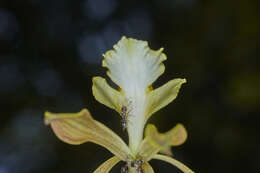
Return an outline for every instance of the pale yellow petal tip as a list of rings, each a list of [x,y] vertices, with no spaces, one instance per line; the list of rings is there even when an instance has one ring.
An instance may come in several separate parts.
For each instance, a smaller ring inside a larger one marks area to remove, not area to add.
[[[162,62],[166,60],[167,60],[167,57],[165,53],[163,53],[164,49],[162,46],[159,50],[157,50],[160,55],[161,53],[162,61]],[[162,63],[162,64],[163,64],[164,63]]]
[[[173,146],[177,146],[181,145],[186,142],[188,135],[188,133],[186,129],[183,124],[179,123],[171,130],[174,131],[175,129],[175,132],[171,132],[175,134],[175,136],[173,136],[171,144]]]
[[[44,123],[45,125],[49,125],[50,123],[50,117],[51,113],[47,111],[44,113]]]
[[[148,42],[147,41],[130,38],[125,37],[127,36],[122,36],[122,37],[113,47],[113,49],[109,50],[102,54],[102,55],[104,58],[102,62],[102,66],[104,67],[108,67],[107,63],[106,62],[106,58],[109,58],[109,56],[115,53],[121,48],[126,46],[127,45],[132,43],[137,44],[141,46],[142,44],[142,47],[148,47],[150,49],[148,46]],[[162,49],[157,50],[161,53],[164,49],[165,48],[160,48]],[[165,54],[163,54],[163,59],[165,60],[167,59]]]
[[[143,44],[143,47],[148,47],[148,43],[147,41],[130,38],[125,37],[127,36],[122,36],[122,37],[113,47],[114,49],[109,50],[102,54],[102,55],[104,58],[108,58],[110,54],[114,53],[116,51],[127,44],[129,43],[127,42],[132,42],[136,44]],[[107,67],[107,65],[105,59],[103,59],[102,64],[103,67]],[[157,51],[160,53],[165,49],[163,48],[161,48]],[[163,54],[163,59],[165,60],[167,59],[165,54]]]
[[[45,125],[49,125],[51,122],[52,121],[55,119],[62,118],[64,119],[65,118],[77,117],[81,116],[85,114],[89,114],[90,117],[90,114],[87,109],[82,109],[80,112],[76,113],[54,113],[47,111],[44,113],[44,123]]]
[[[92,88],[94,85],[97,81],[98,80],[103,79],[103,78],[99,76],[96,76],[92,77],[92,84],[93,82]]]
[[[177,79],[180,86],[181,88],[181,85],[187,83],[187,80],[184,78],[179,78]]]
[[[82,109],[79,113],[81,115],[83,115],[87,113],[88,114],[90,114],[88,110],[86,108]]]
[[[132,38],[129,37],[128,39],[126,36],[122,36],[120,40],[119,39],[119,43],[123,43],[121,42],[126,41],[140,42],[145,43],[143,44],[148,45],[148,42],[146,41]]]

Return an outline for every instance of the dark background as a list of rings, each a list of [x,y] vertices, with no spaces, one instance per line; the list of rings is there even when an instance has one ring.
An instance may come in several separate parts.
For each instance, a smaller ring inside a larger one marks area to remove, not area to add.
[[[156,113],[150,121],[158,126],[161,132],[167,131],[177,123],[183,123],[187,128],[189,135],[187,142],[182,146],[173,148],[174,157],[183,162],[198,173],[256,173],[260,171],[259,104],[260,99],[259,60],[260,23],[259,0],[247,0],[150,0],[140,1],[132,0],[0,0],[0,103],[1,107],[0,126],[0,173],[90,173],[112,155],[105,149],[92,143],[88,143],[77,146],[71,146],[60,141],[53,133],[50,127],[43,124],[43,113],[47,110],[54,112],[77,112],[86,107],[90,110],[94,118],[104,123],[125,139],[127,139],[120,126],[120,117],[113,111],[95,101],[91,91],[91,78],[98,75],[105,76],[105,69],[101,67],[102,58],[101,54],[108,50],[124,35],[138,39],[147,40],[153,50],[164,46],[168,59],[165,63],[167,71],[156,82],[153,86],[158,87],[172,78],[185,77],[188,82],[182,88],[176,100],[165,108]],[[181,172],[168,164],[158,161],[151,161],[156,173]],[[118,173],[122,163],[112,170]]]

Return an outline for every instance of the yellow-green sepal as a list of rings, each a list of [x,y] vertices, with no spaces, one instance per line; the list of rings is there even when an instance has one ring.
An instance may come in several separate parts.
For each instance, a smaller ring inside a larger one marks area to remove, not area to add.
[[[96,100],[110,108],[115,110],[118,112],[122,111],[120,110],[123,102],[123,93],[118,91],[114,89],[110,86],[109,85],[104,78],[100,77],[95,77],[91,80],[93,81],[92,91],[94,96]]]
[[[109,173],[109,172],[120,160],[118,157],[114,156],[112,157],[106,161],[101,164],[93,173]]]
[[[160,155],[161,154],[157,154],[153,156],[153,159],[161,160],[169,163],[176,167],[185,173],[194,173],[194,171],[193,171],[185,165],[179,161],[175,159],[168,156]]]
[[[148,162],[144,162],[143,166],[142,167],[144,173],[154,173],[154,171],[150,164]]]
[[[122,160],[127,160],[130,154],[130,150],[123,140],[111,130],[103,124],[93,119],[88,110],[84,109],[77,113],[55,113],[45,112],[45,124],[50,124],[54,132],[58,138],[64,142],[69,143],[67,144],[77,145],[81,144],[85,142],[92,142],[102,146],[107,149],[115,155]]]
[[[147,161],[151,160],[153,156],[159,152],[169,151],[169,148],[173,146],[177,146],[182,144],[186,141],[187,137],[187,132],[183,125],[182,124],[178,124],[169,131],[165,133],[159,133],[157,129],[154,125],[150,124],[148,124],[145,130],[145,136],[144,140],[141,143],[138,148],[138,155],[142,156],[143,157],[145,161]]]
[[[146,118],[146,122],[150,117],[151,115],[162,108],[166,106],[176,98],[180,89],[182,85],[182,84],[186,83],[186,79],[173,79],[162,86],[156,89],[148,90],[147,96],[148,98]]]

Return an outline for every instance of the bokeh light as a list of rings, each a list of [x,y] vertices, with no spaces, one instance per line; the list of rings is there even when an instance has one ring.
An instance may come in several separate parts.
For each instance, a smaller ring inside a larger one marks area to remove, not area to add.
[[[46,68],[47,69],[44,69],[35,74],[33,82],[33,84],[38,93],[43,96],[57,96],[58,93],[60,89],[61,90],[63,83],[62,85],[62,81],[59,75],[55,70]]]
[[[83,2],[83,6],[84,8],[82,9],[84,14],[91,19],[98,20],[103,20],[105,19],[112,14],[115,10],[117,6],[117,0],[86,0]]]
[[[91,34],[84,34],[78,43],[78,51],[81,58],[83,62],[92,64],[92,63],[96,64],[100,64],[102,59],[102,53],[103,53],[108,49],[106,49],[107,47],[104,39],[99,33],[93,34],[93,33]]]
[[[19,25],[17,20],[14,14],[13,14],[7,10],[2,8],[0,8],[0,41],[9,41],[13,40],[15,36],[19,30]]]
[[[44,125],[40,122],[42,122],[42,113],[40,110],[26,109],[19,113],[10,121],[9,125],[5,127],[1,133],[0,150],[1,153],[0,158],[0,170],[4,173],[21,173],[34,172],[40,169],[43,169],[54,164],[56,160],[57,155],[55,151],[55,145],[51,143],[47,143],[45,142],[49,137],[44,128]]]
[[[24,77],[17,64],[13,64],[9,63],[10,64],[0,64],[0,84],[1,82],[0,88],[0,92],[3,93],[8,93],[16,90],[24,85],[25,81]]]

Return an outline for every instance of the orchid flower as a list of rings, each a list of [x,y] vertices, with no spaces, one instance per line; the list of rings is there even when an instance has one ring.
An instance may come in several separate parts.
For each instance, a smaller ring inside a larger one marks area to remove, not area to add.
[[[120,89],[113,89],[103,77],[94,77],[92,91],[96,100],[101,103],[118,112],[124,122],[124,125],[128,133],[129,141],[128,145],[115,133],[103,124],[93,119],[88,110],[84,109],[77,113],[55,113],[45,112],[45,124],[50,124],[54,132],[59,139],[69,144],[78,145],[87,142],[92,142],[102,146],[111,152],[114,156],[107,160],[96,169],[93,173],[107,173],[120,161],[126,162],[126,166],[122,167],[121,173],[152,173],[154,172],[149,162],[152,159],[162,160],[175,166],[186,173],[194,173],[188,167],[171,157],[171,147],[180,145],[184,143],[187,137],[187,132],[182,124],[178,124],[166,133],[159,133],[155,125],[149,124],[145,127],[147,120],[157,111],[167,105],[175,99],[182,85],[187,80],[183,79],[173,79],[157,89],[153,89],[152,84],[160,75],[164,73],[165,67],[162,62],[166,60],[166,56],[163,52],[162,48],[156,51],[149,48],[147,42],[124,37],[113,47],[115,49],[107,51],[104,55],[102,66],[107,68],[107,74],[110,78]]]

